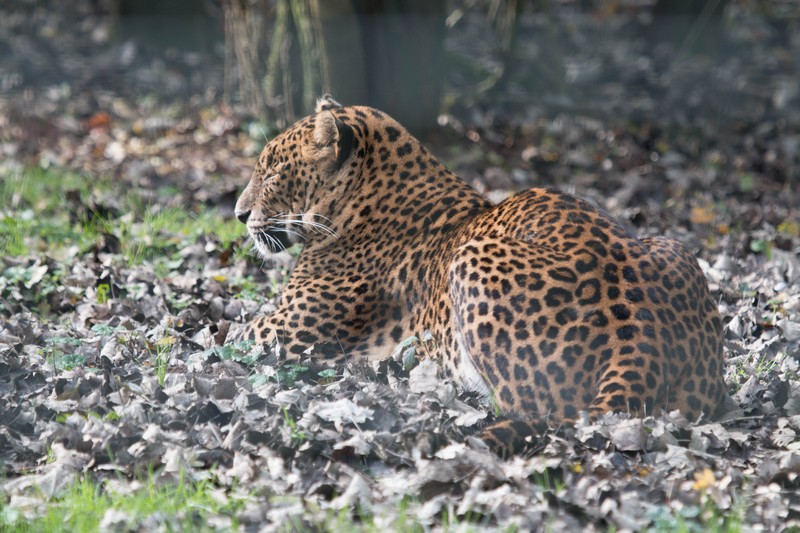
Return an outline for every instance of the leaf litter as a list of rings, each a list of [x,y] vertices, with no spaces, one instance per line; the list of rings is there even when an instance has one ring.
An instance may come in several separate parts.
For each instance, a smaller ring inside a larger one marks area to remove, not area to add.
[[[434,530],[462,523],[495,529],[665,529],[738,525],[747,530],[800,527],[800,199],[797,187],[799,120],[784,79],[766,63],[763,92],[746,95],[780,103],[781,118],[754,107],[750,116],[740,107],[736,117],[750,125],[730,136],[709,127],[687,128],[685,115],[659,133],[648,120],[623,127],[611,120],[540,112],[504,116],[502,108],[515,109],[513,98],[447,120],[460,149],[452,157],[453,166],[498,201],[513,189],[536,183],[574,188],[645,234],[667,233],[695,249],[725,322],[726,378],[737,408],[727,419],[690,424],[676,412],[636,420],[617,414],[550,431],[534,442],[530,453],[502,460],[489,452],[474,434],[494,417],[491,407],[464,393],[425,358],[424,340],[412,339],[398,349],[397,359],[381,364],[356,363],[331,372],[310,363],[284,368],[272,354],[251,346],[219,346],[231,326],[272,310],[273,285],[285,277],[288,256],[263,270],[207,235],[175,239],[179,257],[160,271],[151,263],[125,260],[111,231],[89,248],[67,247],[56,260],[43,249],[0,257],[0,481],[4,515],[35,516],[83,475],[116,492],[132,492],[149,474],[166,483],[179,477],[212,481],[219,498],[242,497],[246,502],[234,518],[243,529],[330,526],[334,516],[392,529],[413,522]],[[22,105],[14,98],[3,98],[2,173],[10,176],[33,164],[115,177],[153,202],[177,206],[215,206],[228,216],[263,140],[249,136],[249,118],[234,107],[220,105],[213,91],[177,109],[171,102],[144,103],[119,88],[97,94],[47,90],[33,93],[40,106]],[[115,195],[94,190],[89,200],[73,199],[74,209],[103,213],[119,223],[126,211]],[[103,519],[102,528],[170,528],[168,516],[136,517],[111,509]],[[121,77],[158,72],[139,55]],[[608,89],[609,109],[624,109],[625,95]],[[579,20],[576,26],[593,31],[603,22]],[[230,517],[219,516],[211,527],[229,529]],[[4,205],[2,216],[29,216]],[[752,32],[753,48],[768,47]]]

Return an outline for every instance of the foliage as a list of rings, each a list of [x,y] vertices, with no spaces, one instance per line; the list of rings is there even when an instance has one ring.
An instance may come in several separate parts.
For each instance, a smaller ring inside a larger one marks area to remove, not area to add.
[[[237,525],[236,514],[245,504],[244,495],[226,494],[218,489],[211,480],[191,481],[182,472],[174,482],[159,481],[151,474],[136,489],[119,492],[94,483],[89,476],[78,476],[73,483],[67,487],[63,495],[53,498],[44,513],[24,516],[16,509],[0,505],[0,530],[17,533],[38,532],[97,531],[107,519],[106,528],[130,530],[153,527],[158,527],[174,531],[209,531],[235,529]]]
[[[230,249],[245,235],[245,228],[233,218],[224,219],[217,210],[207,210],[197,213],[183,207],[164,207],[160,204],[149,204],[141,194],[133,190],[123,190],[110,178],[97,178],[59,170],[37,168],[2,176],[0,187],[0,253],[4,256],[23,256],[39,251],[55,257],[89,251],[93,248],[119,248],[130,266],[166,259],[161,265],[163,275],[181,266],[179,251],[190,244],[209,239],[217,242],[220,250]],[[68,209],[63,209],[66,196]]]

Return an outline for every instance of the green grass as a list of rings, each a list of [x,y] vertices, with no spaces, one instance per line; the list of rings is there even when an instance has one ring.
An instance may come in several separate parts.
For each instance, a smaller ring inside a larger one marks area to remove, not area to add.
[[[153,367],[157,380],[160,386],[164,386],[169,365],[169,358],[172,348],[176,341],[174,337],[170,336],[166,330],[162,337],[155,342],[154,346],[150,349],[151,354],[154,358]]]
[[[230,260],[244,260],[248,249],[238,244],[246,234],[245,226],[234,219],[223,217],[219,211],[204,209],[194,212],[191,206],[168,205],[173,195],[162,197],[164,203],[153,203],[152,197],[145,197],[141,191],[126,189],[110,178],[86,176],[63,170],[32,169],[23,172],[0,175],[0,257],[38,259],[35,264],[21,263],[4,268],[0,264],[0,300],[18,301],[23,299],[43,315],[49,312],[46,303],[50,295],[64,285],[63,278],[67,273],[63,266],[87,254],[104,251],[110,252],[122,265],[130,267],[150,263],[156,275],[161,278],[189,269],[180,252],[197,243],[215,243],[213,253],[231,255]],[[113,296],[110,285],[97,286],[96,302],[103,305]],[[258,293],[256,288],[244,283],[241,289],[245,298]],[[171,302],[177,309],[183,302]],[[50,257],[50,265],[43,264]]]
[[[187,212],[185,208],[173,207],[161,208],[156,206],[145,209],[141,219],[128,224],[117,225],[112,231],[119,234],[123,253],[126,257],[130,266],[163,258],[177,260],[176,252],[205,234],[219,241],[222,248],[227,248],[244,235],[244,226],[235,220],[224,220],[217,210],[210,210],[197,215]]]
[[[0,530],[7,532],[85,532],[98,531],[101,522],[109,510],[117,511],[125,526],[120,530],[139,530],[144,527],[157,525],[161,529],[169,531],[215,531],[208,520],[213,517],[226,517],[230,518],[220,522],[223,530],[235,529],[238,525],[235,515],[245,504],[244,498],[226,494],[210,481],[191,481],[181,475],[174,483],[156,482],[151,475],[137,490],[122,494],[104,488],[85,477],[76,479],[63,495],[49,501],[41,515],[7,507],[0,501]]]
[[[0,243],[0,254],[7,256],[20,256],[45,251],[52,254],[54,248],[85,244],[87,238],[76,218],[81,214],[70,211],[70,202],[79,205],[89,205],[93,195],[108,194],[111,181],[92,180],[74,173],[42,169],[32,169],[21,173],[0,176]]]
[[[306,513],[287,517],[283,525],[287,530],[356,531],[376,532],[385,530],[387,521],[356,505],[339,510],[321,509],[312,501],[305,501],[299,496],[272,496],[249,494],[243,491],[227,491],[209,480],[191,481],[181,475],[173,482],[156,481],[149,475],[138,488],[120,493],[92,481],[87,476],[77,477],[61,496],[46,501],[43,496],[38,511],[8,507],[0,498],[0,531],[9,533],[58,532],[98,532],[105,516],[118,516],[114,530],[135,531],[150,529],[161,531],[233,531],[239,526],[237,516],[247,502],[267,497],[275,504],[284,505],[288,502],[299,501],[306,507]],[[427,530],[410,515],[408,507],[412,502],[421,503],[410,495],[400,500],[390,522],[390,531],[414,532]],[[444,530],[477,531],[486,525],[484,517],[476,516],[457,517],[445,508],[440,519]]]
[[[153,204],[136,190],[123,189],[113,179],[80,175],[72,172],[47,169],[33,169],[20,173],[0,176],[0,255],[7,257],[27,256],[45,252],[52,257],[58,257],[76,246],[80,254],[105,241],[113,242],[130,266],[157,260],[179,261],[178,251],[204,236],[217,241],[221,249],[229,248],[246,234],[244,226],[233,219],[226,219],[216,210],[206,210],[196,213],[188,206]],[[244,255],[244,250],[236,250],[239,257]],[[161,265],[168,269],[168,262]]]

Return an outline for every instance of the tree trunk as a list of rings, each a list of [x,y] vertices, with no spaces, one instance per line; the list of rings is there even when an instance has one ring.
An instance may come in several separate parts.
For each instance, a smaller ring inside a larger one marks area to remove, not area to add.
[[[378,107],[396,117],[419,135],[435,125],[441,99],[443,78],[443,45],[445,29],[446,5],[444,0],[421,2],[406,0],[277,0],[273,27],[265,57],[255,70],[263,72],[261,86],[264,103],[275,112],[273,118],[282,126],[313,110],[315,98],[328,91],[342,104],[364,104]],[[228,55],[236,58],[241,77],[250,71],[241,65],[241,61],[254,61],[242,50],[258,48],[251,34],[239,31],[229,37],[229,46],[242,51]],[[226,15],[237,18],[249,17],[247,10],[233,9],[229,5],[242,0],[226,0]],[[230,32],[237,24],[226,24]]]

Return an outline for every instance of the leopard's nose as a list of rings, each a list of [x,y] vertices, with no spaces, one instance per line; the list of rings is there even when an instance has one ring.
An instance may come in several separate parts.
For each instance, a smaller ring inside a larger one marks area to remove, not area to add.
[[[235,210],[235,214],[239,221],[246,224],[250,215],[251,211],[250,210],[244,211]]]

